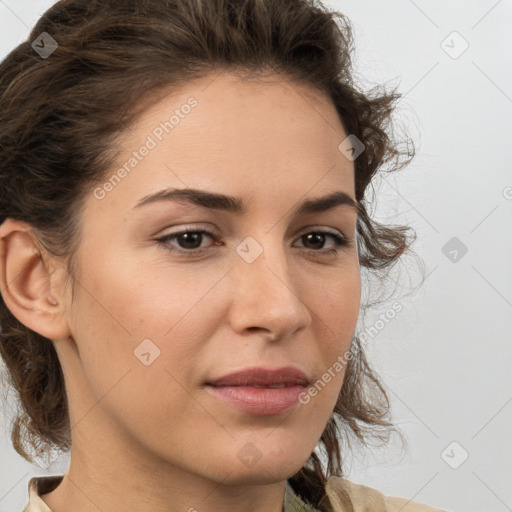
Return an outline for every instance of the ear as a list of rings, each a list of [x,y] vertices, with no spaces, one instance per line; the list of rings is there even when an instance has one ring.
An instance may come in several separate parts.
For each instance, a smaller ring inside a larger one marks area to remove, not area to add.
[[[32,231],[32,226],[23,222],[8,218],[0,227],[0,292],[6,305],[14,316],[23,324],[32,330],[49,339],[56,340],[68,338],[71,334],[65,317],[63,280],[58,279],[58,275],[66,272],[63,267],[58,273],[49,267],[49,263],[57,265],[50,257],[47,263]]]

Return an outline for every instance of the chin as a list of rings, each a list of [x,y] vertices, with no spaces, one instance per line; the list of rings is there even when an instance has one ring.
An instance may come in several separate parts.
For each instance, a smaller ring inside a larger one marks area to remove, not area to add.
[[[271,450],[265,454],[258,455],[255,451],[253,457],[246,454],[251,454],[252,450],[248,448],[245,453],[241,451],[236,463],[230,462],[229,466],[231,471],[228,476],[223,482],[229,485],[268,485],[283,481],[289,478],[298,472],[309,458],[311,452],[302,454],[302,458],[297,452],[297,449],[290,451],[275,453]]]
[[[256,485],[270,485],[285,481],[296,473],[302,467],[301,465],[292,467],[288,465],[289,469],[276,469],[275,465],[269,464],[264,466],[237,470],[233,471],[223,482],[223,484],[233,486]]]

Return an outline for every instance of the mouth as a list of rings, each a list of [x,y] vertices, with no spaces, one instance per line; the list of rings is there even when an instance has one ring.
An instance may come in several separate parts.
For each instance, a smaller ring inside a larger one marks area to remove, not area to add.
[[[292,366],[272,369],[258,368],[251,368],[232,373],[205,383],[205,389],[215,397],[250,414],[263,415],[273,415],[280,414],[297,404],[299,395],[305,390],[309,382],[305,374]]]

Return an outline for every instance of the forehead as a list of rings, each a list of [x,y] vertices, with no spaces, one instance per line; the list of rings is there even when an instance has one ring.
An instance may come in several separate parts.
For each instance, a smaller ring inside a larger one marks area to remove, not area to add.
[[[303,197],[315,186],[314,197],[340,186],[353,195],[354,180],[353,165],[337,148],[347,136],[334,106],[327,96],[313,88],[292,82],[279,75],[270,75],[256,79],[244,79],[228,73],[221,73],[191,82],[166,94],[159,93],[159,99],[143,112],[134,125],[120,137],[120,151],[116,164],[107,178],[124,166],[123,179],[105,199],[131,202],[131,207],[143,196],[163,187],[187,187],[219,189],[241,196],[270,190],[274,192],[276,201],[287,195],[291,198]]]
[[[318,89],[292,81],[284,76],[275,74],[255,77],[240,77],[226,71],[193,80],[176,88],[172,87],[167,94],[165,88],[158,91],[159,101],[149,107],[138,120],[138,128],[146,130],[162,120],[162,115],[171,114],[175,111],[180,114],[180,121],[184,119],[180,110],[187,110],[186,105],[190,98],[194,98],[197,102],[191,113],[185,113],[187,123],[179,123],[180,132],[189,125],[195,129],[212,128],[219,134],[229,134],[230,128],[233,135],[262,135],[274,126],[276,130],[281,127],[293,128],[289,123],[301,122],[310,128],[315,127],[316,132],[343,130],[335,108],[329,97]],[[239,133],[238,127],[246,128],[243,133]]]

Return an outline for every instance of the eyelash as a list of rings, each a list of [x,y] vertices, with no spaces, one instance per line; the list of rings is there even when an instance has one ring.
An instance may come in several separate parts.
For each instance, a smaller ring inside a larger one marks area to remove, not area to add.
[[[217,241],[214,234],[208,231],[200,229],[194,230],[185,230],[178,232],[169,234],[157,239],[158,244],[168,251],[177,251],[180,253],[190,255],[199,255],[209,250],[211,248],[185,249],[173,249],[169,248],[169,241],[182,235],[187,234],[197,234],[206,235]],[[340,248],[346,247],[347,248],[352,246],[351,241],[342,235],[341,234],[319,229],[320,230],[313,230],[305,233],[300,236],[299,239],[309,234],[321,234],[330,236],[334,240],[336,248],[332,248],[325,250],[319,250],[309,249],[310,252],[319,254],[320,255],[337,255]],[[215,245],[220,245],[216,243]]]

